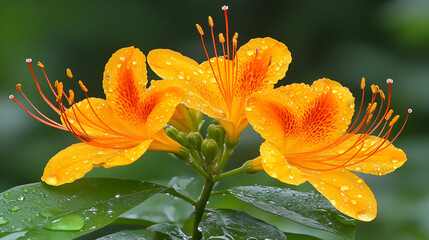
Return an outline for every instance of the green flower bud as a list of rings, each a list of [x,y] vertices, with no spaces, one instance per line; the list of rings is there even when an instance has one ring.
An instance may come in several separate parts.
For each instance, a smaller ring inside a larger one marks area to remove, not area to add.
[[[212,124],[219,125],[220,125],[220,123],[217,119],[213,119],[212,122]]]
[[[203,155],[205,159],[207,165],[210,165],[216,157],[218,150],[218,146],[215,140],[211,139],[204,139],[201,146],[201,152]]]
[[[183,147],[182,147],[179,152],[175,154],[176,157],[182,160],[187,161],[190,159],[190,154],[188,149]]]
[[[218,145],[218,146],[222,146],[224,143],[226,134],[224,128],[220,125],[216,125],[212,124],[208,127],[207,132],[207,138],[215,140]]]
[[[187,136],[184,132],[179,132],[177,135],[175,140],[183,146],[189,146],[189,142]]]
[[[178,139],[177,138],[178,133],[179,135],[179,131],[174,127],[170,125],[168,125],[165,129],[166,134],[171,138],[174,140]]]
[[[201,151],[201,145],[203,141],[203,138],[199,132],[190,132],[187,137],[191,147],[198,151]]]

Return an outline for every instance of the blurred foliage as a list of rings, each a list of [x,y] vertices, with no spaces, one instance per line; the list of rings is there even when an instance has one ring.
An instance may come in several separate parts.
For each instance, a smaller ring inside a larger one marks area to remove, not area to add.
[[[224,31],[223,17],[220,8],[223,4],[229,5],[230,30],[239,32],[239,45],[254,37],[270,36],[286,44],[292,52],[293,61],[285,79],[279,83],[304,82],[309,83],[321,77],[328,77],[338,81],[349,88],[360,99],[359,78],[366,77],[368,83],[379,84],[383,90],[388,88],[383,82],[389,77],[394,79],[392,103],[396,111],[404,116],[408,107],[413,107],[414,112],[401,136],[395,144],[407,153],[409,161],[396,172],[383,177],[365,176],[365,180],[374,191],[379,204],[379,214],[376,220],[370,223],[359,223],[356,239],[429,239],[429,190],[426,183],[429,166],[429,127],[427,123],[429,118],[428,98],[429,80],[429,0],[359,1],[322,1],[226,0],[222,2],[205,0],[175,1],[88,1],[20,0],[0,2],[0,191],[22,184],[39,181],[45,164],[55,153],[76,141],[72,136],[38,123],[7,98],[9,94],[14,93],[16,83],[22,83],[25,92],[41,110],[54,118],[58,118],[39,97],[24,59],[31,56],[34,61],[42,61],[50,78],[64,80],[66,88],[78,90],[77,79],[83,80],[90,90],[90,96],[102,97],[101,79],[105,64],[113,52],[122,47],[133,45],[139,48],[146,54],[153,48],[170,48],[200,61],[205,59],[195,26],[196,22],[207,28],[207,15],[214,17],[216,32]],[[174,176],[195,176],[190,168],[166,154],[148,153],[133,165],[109,169],[97,169],[87,175],[137,179],[167,183]],[[249,128],[244,133],[230,166],[235,166],[258,155],[259,136]],[[254,175],[236,177],[221,184],[225,186],[233,186],[238,184],[273,183],[279,186],[283,185],[261,173]],[[65,70],[69,66],[73,71],[75,80],[66,80]],[[36,76],[42,80],[42,73],[36,69]],[[149,79],[158,79],[153,73],[149,73]],[[305,184],[300,188],[311,189],[310,185]],[[78,93],[76,98],[81,99],[84,94]],[[162,169],[159,173],[151,169]]]

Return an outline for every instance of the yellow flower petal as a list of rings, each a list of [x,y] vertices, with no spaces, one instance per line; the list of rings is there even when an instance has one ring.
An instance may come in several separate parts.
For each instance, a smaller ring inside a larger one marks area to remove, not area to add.
[[[272,177],[286,183],[295,185],[299,185],[307,181],[306,175],[302,173],[302,171],[295,167],[289,164],[283,155],[275,145],[267,141],[262,144],[260,148],[261,158],[261,162],[265,172]]]
[[[75,181],[77,179],[81,178],[94,167],[102,166],[106,168],[131,164],[143,155],[143,154],[148,148],[152,141],[153,140],[147,140],[142,142],[138,145],[132,148],[126,149],[109,149],[96,147],[83,143],[74,144],[58,153],[52,158],[50,160],[45,168],[44,173],[41,179],[47,183],[55,186]]]
[[[109,128],[116,130],[123,128],[122,124],[115,118],[115,114],[107,103],[104,99],[96,98],[89,98],[81,101],[75,104],[71,107],[65,112],[69,123],[80,132],[84,132],[92,136],[101,137],[105,137],[107,138],[111,136],[105,134],[110,131]],[[64,115],[61,119],[63,125],[65,124]]]
[[[286,153],[303,152],[313,150],[325,146],[333,141],[346,131],[350,123],[354,110],[354,99],[349,90],[338,83],[328,79],[321,79],[314,82],[311,87],[304,84],[294,84],[272,90],[268,90],[257,93],[250,98],[246,108],[249,121],[255,129],[266,139],[273,142],[278,146]]]
[[[236,92],[237,92],[239,96],[249,96],[254,92],[273,87],[274,84],[284,77],[292,60],[290,51],[288,49],[284,44],[269,37],[263,38],[254,38],[244,45],[237,51],[239,70],[236,86],[237,88]],[[256,54],[256,49],[258,49]]]
[[[353,136],[345,142],[331,150],[333,152],[343,152],[348,151],[343,155],[342,155],[340,160],[336,160],[336,165],[343,163],[352,158],[352,160],[347,162],[346,166],[349,170],[376,175],[384,175],[394,171],[406,162],[407,158],[404,152],[396,147],[388,141],[381,138],[377,138],[376,136],[367,136],[363,143],[353,147],[357,141],[363,135],[359,134]],[[376,149],[384,149],[374,154],[370,154]],[[352,146],[353,150],[349,150]]]
[[[184,89],[186,94],[184,104],[188,107],[201,111],[211,117],[220,118],[226,118],[223,113],[226,109],[225,101],[224,100],[215,81],[210,69],[206,70],[200,67],[198,63],[191,59],[175,51],[164,49],[157,49],[151,51],[148,55],[148,62],[150,66],[157,75],[172,82],[174,86],[178,86]]]
[[[119,118],[131,128],[138,128],[144,125],[147,116],[142,111],[141,101],[146,93],[147,75],[145,56],[140,50],[133,47],[128,48],[123,48],[114,53],[106,65],[103,80],[103,86],[107,103],[112,107]]]
[[[372,192],[362,179],[345,169],[337,169],[330,171],[317,171],[303,170],[308,176],[308,181],[324,196],[330,201],[333,206],[343,213],[347,215],[362,221],[371,221],[377,216],[377,202]]]

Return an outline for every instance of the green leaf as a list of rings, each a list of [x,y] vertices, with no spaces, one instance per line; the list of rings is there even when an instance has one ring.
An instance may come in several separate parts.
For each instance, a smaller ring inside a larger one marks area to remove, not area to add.
[[[96,230],[112,222],[120,215],[144,201],[153,195],[168,190],[163,186],[140,181],[102,178],[87,178],[78,180],[73,183],[59,186],[51,186],[44,183],[37,183],[19,186],[3,192],[0,196],[0,216],[3,222],[0,226],[0,238],[11,234],[23,236],[27,239],[49,239],[71,239]]]
[[[160,223],[162,224],[157,224],[149,227],[148,229],[151,234],[153,235],[154,239],[159,239],[180,240],[187,240],[190,238],[177,226],[172,224],[164,223]]]
[[[290,240],[321,240],[321,239],[316,237],[302,234],[290,233],[286,233],[287,239]]]
[[[135,208],[125,214],[121,215],[122,218],[135,219],[143,219],[155,223],[175,223],[182,224],[190,218],[194,211],[194,207],[190,204],[182,199],[175,197],[171,195],[161,194],[157,194],[152,197]]]
[[[152,240],[153,238],[149,232],[145,229],[142,229],[138,230],[126,230],[118,232],[102,237],[95,239],[98,240]]]
[[[274,239],[279,240],[286,239],[286,235],[274,226],[252,217],[244,212],[235,210],[225,209],[217,209],[208,211],[203,218],[199,226],[202,232],[204,239],[256,239]]]
[[[292,190],[288,188],[283,188],[264,186],[241,186],[225,190],[237,198],[259,209],[288,219],[294,221],[303,225],[330,232],[348,239],[353,239],[357,223],[357,220],[343,214],[334,208],[321,194],[313,192],[303,192]]]

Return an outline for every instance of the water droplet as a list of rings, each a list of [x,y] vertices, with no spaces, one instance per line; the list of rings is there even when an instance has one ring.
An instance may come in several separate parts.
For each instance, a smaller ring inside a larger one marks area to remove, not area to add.
[[[23,191],[25,193],[29,192],[30,191],[26,188],[24,188]]]
[[[352,199],[351,202],[354,206],[355,205],[357,204],[357,201],[354,199]]]
[[[362,179],[358,179],[357,182],[359,183],[363,183],[363,180]]]
[[[168,61],[167,60],[166,65],[171,65],[171,63],[172,62]]]
[[[244,109],[247,111],[250,111],[254,108],[252,106],[248,106]]]
[[[50,185],[55,185],[59,182],[58,181],[57,177],[53,174],[50,175],[50,176],[46,178],[45,182]]]
[[[6,219],[7,218],[1,217],[0,218],[0,225],[4,225],[8,223],[10,221]]]
[[[340,186],[340,190],[343,191],[349,190],[349,186],[345,185],[341,185],[343,186]]]
[[[254,50],[248,50],[247,53],[248,56],[252,56],[254,54]]]
[[[45,218],[48,218],[54,216],[54,213],[53,213],[49,211],[42,211],[38,213],[40,214],[39,215]]]
[[[334,207],[336,205],[336,201],[334,200],[330,200],[331,203]]]
[[[85,221],[83,217],[79,215],[70,215],[57,219],[53,221],[45,227],[46,229],[64,231],[76,231],[82,229],[85,223]]]
[[[119,198],[121,195],[120,194],[116,194],[115,197],[115,198]]]
[[[369,212],[364,210],[364,211],[361,212],[357,214],[357,219],[363,221],[371,221],[373,218],[372,214]]]
[[[9,208],[9,211],[14,212],[16,212],[22,209],[21,207],[17,206],[11,206],[13,207]]]
[[[23,201],[25,199],[24,196],[20,196],[16,199],[19,201]]]

